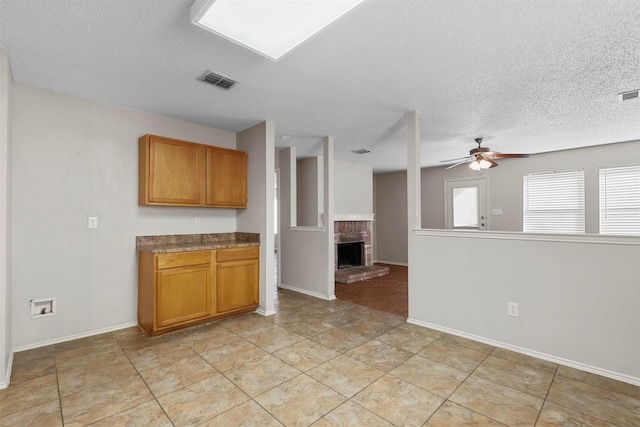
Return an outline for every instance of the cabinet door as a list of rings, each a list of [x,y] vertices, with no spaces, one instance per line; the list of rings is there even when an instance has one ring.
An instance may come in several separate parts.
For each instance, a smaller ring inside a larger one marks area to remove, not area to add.
[[[216,279],[217,313],[223,313],[253,306],[258,304],[259,268],[259,263],[258,259],[251,259],[247,260],[233,261],[218,263],[216,267]]]
[[[214,147],[207,147],[207,165],[206,196],[205,200],[207,205],[225,207],[247,207],[247,153],[241,151],[231,150]]]
[[[210,279],[210,265],[203,265],[194,267],[186,267],[163,270],[157,272],[157,287],[156,326],[160,328],[200,318],[211,316]]]
[[[201,203],[201,196],[200,191],[201,185],[199,181],[202,176],[201,168],[203,167],[203,149],[195,144],[174,140],[155,137],[149,137],[149,154],[148,199],[150,203],[189,205],[197,205]]]

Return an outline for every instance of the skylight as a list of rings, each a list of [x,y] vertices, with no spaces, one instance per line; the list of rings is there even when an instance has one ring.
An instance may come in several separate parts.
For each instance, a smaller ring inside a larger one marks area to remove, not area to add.
[[[191,18],[193,23],[242,45],[274,60],[278,59],[326,27],[365,0],[196,0],[191,8]]]

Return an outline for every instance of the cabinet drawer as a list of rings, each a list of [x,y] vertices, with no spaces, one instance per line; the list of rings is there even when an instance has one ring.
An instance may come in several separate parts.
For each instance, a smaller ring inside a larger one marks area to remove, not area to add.
[[[217,262],[232,261],[236,260],[251,259],[259,258],[259,246],[253,246],[249,247],[243,247],[227,249],[217,250],[216,253],[216,258]]]
[[[157,270],[163,269],[196,265],[205,264],[210,264],[211,260],[211,251],[195,251],[193,252],[186,252],[162,254],[156,256]]]

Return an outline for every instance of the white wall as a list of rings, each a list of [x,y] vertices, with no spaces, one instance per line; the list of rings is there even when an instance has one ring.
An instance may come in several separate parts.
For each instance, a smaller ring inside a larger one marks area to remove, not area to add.
[[[585,169],[585,225],[587,233],[599,233],[599,208],[598,171],[600,167],[612,167],[640,163],[640,140],[533,155],[529,158],[519,159],[506,159],[498,160],[499,166],[482,172],[481,176],[489,178],[489,205],[486,210],[490,214],[492,208],[502,208],[502,216],[491,216],[490,221],[492,231],[522,231],[523,204],[522,199],[522,176],[530,173],[580,169]],[[476,172],[472,171],[465,164],[448,170],[444,167],[422,169],[422,228],[444,229],[444,181],[448,179],[473,178],[478,176]]]
[[[297,160],[297,170],[296,175],[297,183],[296,187],[297,203],[297,225],[304,226],[320,226],[322,222],[322,213],[324,212],[323,199],[323,162],[322,157],[313,157],[311,158],[301,159]]]
[[[278,286],[288,289],[325,299],[329,299],[334,296],[327,290],[327,276],[326,267],[329,257],[326,246],[326,227],[312,227],[296,226],[297,186],[297,165],[295,148],[287,148],[278,151],[280,176],[280,246],[278,254],[281,267]],[[330,228],[333,236],[333,223]]]
[[[275,313],[274,302],[274,184],[275,157],[275,127],[273,122],[263,122],[237,134],[237,149],[248,152],[248,200],[246,209],[238,210],[237,217],[237,229],[246,232],[260,233],[261,250],[260,259],[260,306],[257,310],[264,315],[270,315]]]
[[[409,214],[409,322],[437,329],[635,384],[640,386],[640,312],[636,309],[640,303],[640,239],[632,237],[614,237],[591,235],[554,235],[496,232],[412,229],[411,222],[413,216]],[[408,163],[419,160],[419,143],[408,120]],[[422,180],[420,174],[410,171],[407,175],[407,188],[418,190]],[[417,199],[409,193],[407,211],[418,213],[421,205],[419,190]],[[518,302],[520,315],[516,318],[507,315],[507,302]]]
[[[236,148],[236,134],[185,122],[63,96],[19,85],[13,85],[13,255],[12,264],[13,312],[13,349],[23,349],[99,331],[137,323],[137,264],[135,241],[136,235],[186,234],[236,231],[236,209],[152,207],[137,206],[138,136],[149,133],[229,148]],[[28,300],[48,297],[56,297],[58,313],[54,316],[30,320]],[[99,229],[87,229],[87,216],[98,216]],[[201,217],[201,227],[194,227],[195,216]]]
[[[469,337],[624,381],[640,385],[640,240],[631,238],[607,238],[603,236],[552,236],[489,232],[464,232],[447,230],[419,233],[410,249],[412,256],[409,267],[409,321]],[[507,302],[518,302],[519,318],[507,316]]]
[[[363,217],[357,219],[371,219],[373,212],[373,172],[371,167],[338,161],[334,161],[334,174],[335,178],[334,199],[336,220],[340,220],[343,217],[348,216]]]
[[[333,191],[336,220],[373,220],[373,171],[371,167],[333,160],[335,185]],[[324,211],[323,190],[323,183],[324,177],[323,167],[324,161],[322,156],[297,160],[297,224],[304,226],[322,225],[322,215]],[[313,221],[315,212],[319,212],[317,223]]]
[[[408,252],[407,225],[407,175],[405,171],[392,173],[378,174],[373,176],[375,201],[374,244],[374,261],[379,262],[407,265]]]
[[[599,228],[598,185],[598,167],[621,166],[640,162],[640,140],[535,155],[524,159],[500,159],[498,167],[482,172],[481,176],[489,179],[489,199],[488,214],[494,208],[502,208],[503,216],[491,216],[491,229],[495,231],[522,231],[522,175],[529,173],[583,168],[585,172],[586,228],[587,233],[598,233]],[[388,261],[407,263],[406,256],[397,249],[406,246],[406,236],[394,229],[396,221],[392,217],[406,218],[406,205],[399,199],[406,194],[406,172],[375,174],[376,208],[376,239],[375,248],[379,251],[376,260],[386,260],[388,256],[383,248],[388,248],[397,256]],[[462,165],[448,170],[444,167],[421,169],[421,197],[422,227],[426,229],[444,229],[444,180],[449,179],[473,178],[479,175]]]
[[[10,377],[12,356],[11,321],[11,244],[12,240],[11,225],[12,149],[11,107],[12,99],[12,78],[7,51],[0,48],[0,389],[8,386]]]

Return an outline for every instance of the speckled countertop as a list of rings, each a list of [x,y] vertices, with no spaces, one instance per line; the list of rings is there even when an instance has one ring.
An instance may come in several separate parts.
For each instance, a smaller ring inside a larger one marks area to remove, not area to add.
[[[231,233],[195,234],[185,235],[136,236],[136,248],[140,251],[156,254],[219,249],[252,246],[259,246],[260,235],[257,233],[252,233],[233,232]]]

